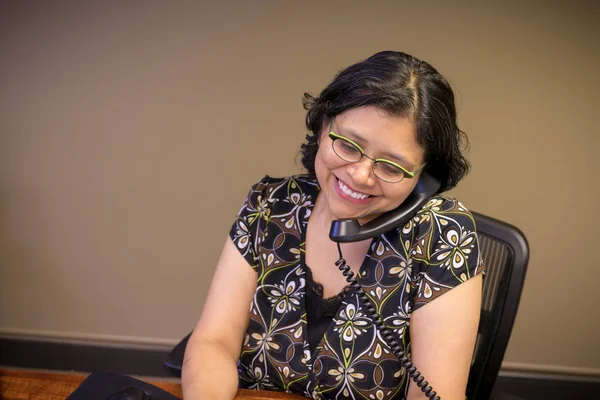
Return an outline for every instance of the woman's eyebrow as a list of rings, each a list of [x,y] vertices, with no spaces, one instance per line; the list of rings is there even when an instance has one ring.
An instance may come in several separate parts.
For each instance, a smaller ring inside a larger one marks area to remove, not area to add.
[[[388,152],[383,154],[383,157],[377,157],[380,158],[384,158],[396,162],[401,165],[405,168],[409,169],[413,169],[414,165],[405,157],[401,155]],[[349,138],[356,142],[361,146],[367,142],[360,134],[350,128],[344,128],[338,126],[338,128],[341,132],[338,133]]]

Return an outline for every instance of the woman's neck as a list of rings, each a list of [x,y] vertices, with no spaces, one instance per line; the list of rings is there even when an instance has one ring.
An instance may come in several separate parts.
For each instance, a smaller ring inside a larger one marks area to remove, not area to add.
[[[335,218],[332,215],[330,211],[327,206],[326,201],[323,195],[320,193],[317,197],[311,213],[310,220],[319,232],[329,232],[332,223]]]

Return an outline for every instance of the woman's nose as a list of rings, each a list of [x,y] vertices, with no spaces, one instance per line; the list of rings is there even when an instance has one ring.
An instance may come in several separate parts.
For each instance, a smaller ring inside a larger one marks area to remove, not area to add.
[[[349,175],[358,183],[365,185],[371,185],[376,178],[373,173],[373,161],[367,158],[368,157],[363,157],[363,159],[357,162],[350,164],[349,167],[352,168]]]

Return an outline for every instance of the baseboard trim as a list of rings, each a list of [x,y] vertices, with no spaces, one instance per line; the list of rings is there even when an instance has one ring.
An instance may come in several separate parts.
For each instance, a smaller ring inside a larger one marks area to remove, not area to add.
[[[544,373],[525,371],[509,371],[501,370],[494,386],[493,394],[498,395],[497,399],[510,398],[514,398],[509,396],[505,397],[501,395],[508,395],[517,396],[516,399],[533,400],[555,400],[592,398],[594,393],[600,393],[600,377],[588,376],[581,376],[570,374]]]
[[[20,339],[34,341],[88,345],[117,348],[132,348],[141,349],[145,348],[154,349],[169,349],[175,346],[180,340],[149,337],[100,334],[44,330],[34,330],[18,328],[0,327],[0,339]],[[182,336],[188,332],[184,332]]]
[[[499,373],[499,378],[516,379],[542,380],[553,381],[578,382],[593,383],[600,384],[600,376],[592,376],[568,374],[546,373],[541,372],[511,371],[501,370]]]
[[[500,369],[506,373],[528,373],[553,375],[568,376],[583,377],[600,378],[600,369],[578,367],[558,365],[551,365],[527,363],[511,362],[503,362]]]
[[[84,343],[69,343],[53,340],[41,340],[0,337],[0,365],[10,367],[83,372],[109,372],[134,376],[159,377],[169,377],[173,376],[163,367],[163,362],[170,349],[163,346],[152,347],[103,345]]]

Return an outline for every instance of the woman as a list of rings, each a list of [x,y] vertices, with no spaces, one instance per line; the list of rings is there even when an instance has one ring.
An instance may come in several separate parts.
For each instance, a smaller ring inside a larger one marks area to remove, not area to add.
[[[302,162],[308,174],[285,178],[264,178],[252,188],[233,225],[219,261],[201,317],[187,346],[183,370],[183,383],[185,399],[232,399],[239,387],[295,392],[313,399],[426,399],[394,355],[356,292],[350,289],[335,263],[339,256],[336,244],[327,238],[332,220],[344,218],[358,219],[361,225],[401,205],[414,188],[420,175],[426,172],[442,183],[440,193],[455,186],[470,167],[461,153],[462,133],[457,126],[453,92],[444,78],[429,64],[401,52],[381,52],[340,72],[317,99],[305,93],[306,123],[311,132],[302,148]],[[457,199],[436,195],[407,224],[375,238],[341,245],[344,257],[372,303],[398,343],[442,399],[465,399],[465,389],[478,326],[482,284],[482,267],[473,217]]]

